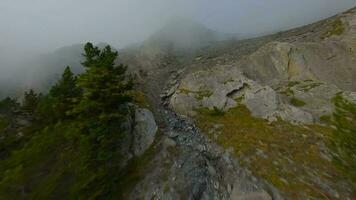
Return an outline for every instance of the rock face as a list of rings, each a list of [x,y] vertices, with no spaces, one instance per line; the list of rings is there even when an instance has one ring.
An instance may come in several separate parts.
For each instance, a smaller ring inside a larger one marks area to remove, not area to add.
[[[276,111],[277,111],[279,103],[276,93],[272,88],[268,86],[263,86],[265,87],[255,87],[252,89],[246,91],[245,93],[245,97],[243,101],[246,105],[247,107],[255,116],[263,118],[267,118],[273,116]]]
[[[323,29],[300,34],[296,36],[291,36],[283,42],[279,41],[270,42],[253,53],[235,61],[228,65],[217,64],[212,67],[187,73],[172,96],[170,104],[173,109],[182,115],[195,116],[197,109],[203,108],[216,109],[226,111],[240,103],[244,104],[254,116],[274,121],[278,118],[295,123],[304,123],[308,124],[319,121],[320,117],[324,115],[330,115],[334,109],[332,99],[337,93],[345,91],[356,91],[356,35],[356,13],[355,9],[345,14],[330,19],[322,25]]]
[[[190,60],[187,56],[180,60],[171,55],[167,57],[163,48],[152,48],[146,45],[129,59],[137,69],[142,81],[157,109],[155,113],[159,115],[161,136],[154,147],[158,153],[154,155],[143,176],[128,195],[127,199],[258,199],[266,200],[273,199],[283,199],[278,190],[258,177],[254,177],[250,171],[240,166],[239,161],[249,162],[249,160],[237,158],[232,155],[236,149],[224,149],[216,144],[198,129],[190,118],[200,114],[200,109],[209,109],[213,111],[223,112],[239,105],[247,106],[253,116],[271,121],[281,119],[299,125],[294,127],[310,127],[303,125],[320,122],[320,117],[331,114],[335,109],[332,100],[339,92],[343,93],[345,98],[356,101],[356,86],[354,82],[356,73],[356,8],[346,13],[312,25],[266,37],[238,42],[227,46],[223,43],[205,54],[204,50],[198,52],[198,56]],[[301,141],[310,143],[321,142],[319,137],[308,142],[306,134],[295,134]],[[285,164],[279,170],[290,167],[298,171],[293,160],[286,160],[289,164],[282,162],[273,165]],[[261,159],[270,159],[264,151],[256,149]],[[334,195],[328,188],[327,197],[340,198],[339,194]],[[267,143],[268,149],[279,148],[278,144]],[[213,134],[223,134],[227,132],[211,130]],[[306,173],[314,174],[319,173],[308,168]],[[281,184],[289,184],[288,180],[280,179]],[[220,124],[216,124],[210,129],[219,129]],[[313,151],[319,151],[318,145],[313,146]],[[308,199],[303,193],[300,199]],[[327,187],[331,184],[320,183]],[[254,140],[262,145],[266,143]],[[140,70],[148,70],[142,74]],[[350,196],[347,191],[344,196]],[[290,143],[297,142],[291,139]],[[323,152],[327,152],[324,147]]]
[[[242,60],[238,67],[241,67],[246,74],[256,80],[261,81],[267,84],[277,84],[284,80],[296,81],[313,80],[317,80],[338,86],[340,89],[347,90],[356,90],[356,85],[351,83],[356,77],[355,61],[356,55],[352,49],[356,48],[355,46],[349,47],[351,41],[347,42],[340,40],[331,39],[316,43],[305,42],[297,43],[289,43],[273,42],[263,47],[253,54]]]
[[[127,163],[135,156],[139,157],[151,146],[155,139],[158,128],[154,117],[151,111],[147,109],[143,108],[139,108],[135,105],[132,105],[132,110],[131,116],[127,117],[126,122],[127,123],[123,123],[122,128],[127,131],[122,135],[121,145],[119,145],[121,154],[124,155],[121,164],[121,168],[126,167]]]
[[[262,47],[257,51],[241,60],[237,64],[238,67],[243,69],[247,76],[264,83],[271,84],[279,83],[284,80],[296,81],[313,80],[317,80],[334,85],[343,90],[356,91],[356,85],[353,80],[356,78],[356,70],[355,66],[356,62],[356,16],[355,9],[345,14],[335,17],[325,22],[325,26],[322,31],[313,30],[291,38],[292,42],[272,42]]]
[[[238,68],[230,66],[219,66],[218,68],[214,68],[209,71],[200,71],[190,74],[184,78],[175,93],[170,100],[170,104],[173,109],[180,114],[190,116],[196,116],[196,111],[202,108],[215,109],[225,111],[238,105],[239,104],[244,104],[251,112],[254,116],[266,119],[270,121],[276,121],[277,117],[295,123],[311,123],[314,121],[312,114],[299,108],[289,104],[289,102],[283,101],[282,93],[279,93],[267,85],[264,86],[244,76],[243,74]],[[326,103],[331,104],[331,101]]]
[[[200,133],[199,129],[189,120],[177,115],[173,112],[168,110],[162,110],[163,118],[165,126],[162,130],[163,136],[160,142],[156,147],[160,150],[154,157],[144,177],[134,188],[127,199],[165,199],[169,200],[182,199],[217,199],[221,200],[236,199],[253,200],[251,199],[267,200],[274,199],[279,200],[283,199],[278,191],[272,186],[253,176],[250,171],[240,166],[237,160],[233,158],[229,150],[225,150],[210,141],[207,137]]]
[[[235,106],[236,104],[233,100],[232,95],[240,90],[243,90],[245,86],[249,80],[244,77],[241,72],[233,68],[222,68],[222,70],[218,69],[214,70],[204,71],[200,71],[188,75],[184,78],[175,93],[171,99],[171,105],[178,113],[191,116],[196,114],[195,113],[194,109],[203,107],[207,107],[211,109],[215,107],[219,109],[227,109]]]
[[[140,156],[150,147],[154,140],[157,132],[158,128],[153,115],[152,112],[147,109],[143,109],[139,108],[135,110],[135,119],[134,132],[133,130],[134,135],[133,148],[134,153],[136,156]]]

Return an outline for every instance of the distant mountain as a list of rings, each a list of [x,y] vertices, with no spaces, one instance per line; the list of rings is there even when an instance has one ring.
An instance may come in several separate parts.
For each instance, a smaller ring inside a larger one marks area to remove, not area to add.
[[[174,63],[179,63],[182,65],[193,58],[198,51],[197,50],[210,48],[216,44],[219,41],[223,39],[231,38],[231,35],[220,33],[210,29],[201,24],[196,22],[193,20],[185,18],[175,18],[169,22],[142,43],[130,46],[119,51],[119,57],[120,61],[128,65],[132,70],[144,72],[144,73],[152,71],[151,69],[164,68],[167,64],[172,64],[172,60],[178,59],[179,61]]]
[[[151,42],[169,45],[176,49],[183,49],[187,50],[199,48],[209,45],[213,42],[217,40],[221,34],[208,28],[203,25],[196,22],[192,20],[184,18],[177,18],[172,20],[149,38],[147,42]]]

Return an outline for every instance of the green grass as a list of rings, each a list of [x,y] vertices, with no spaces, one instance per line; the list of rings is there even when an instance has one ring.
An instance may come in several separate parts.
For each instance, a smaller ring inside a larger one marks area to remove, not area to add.
[[[322,85],[324,83],[316,82],[313,80],[305,80],[303,81],[295,81],[287,82],[289,83],[285,86],[278,88],[279,92],[287,96],[293,96],[294,94],[294,89],[296,89],[304,92],[308,92],[312,89]]]
[[[230,78],[224,81],[224,85],[225,85],[231,82],[234,82],[234,79],[232,78]]]
[[[306,105],[306,103],[305,102],[294,97],[293,96],[290,100],[290,102],[293,106],[298,107],[302,107]]]
[[[186,94],[193,93],[195,92],[185,88],[180,88],[177,90],[181,93]]]
[[[332,117],[331,122],[336,128],[332,135],[333,147],[339,154],[334,159],[340,168],[344,171],[345,175],[352,178],[352,180],[356,182],[356,129],[356,103],[353,103],[343,98],[341,94],[337,94],[333,100],[336,107],[336,111]]]
[[[150,106],[150,104],[147,97],[143,92],[135,90],[129,92],[130,96],[132,96],[134,100],[135,103],[140,107],[145,108],[149,108]]]
[[[312,89],[320,86],[324,83],[316,82],[312,81],[314,80],[305,80],[305,82],[304,80],[300,86],[300,89],[304,92],[308,92]]]
[[[345,32],[345,28],[343,23],[340,18],[335,20],[334,20],[331,25],[331,27],[322,37],[322,39],[325,39],[335,35],[338,36],[344,33]]]
[[[221,134],[217,136],[212,133],[207,135],[225,148],[234,148],[234,155],[240,158],[241,164],[251,169],[255,175],[262,177],[284,192],[291,199],[299,199],[303,197],[308,197],[312,199],[325,199],[327,192],[322,189],[312,181],[316,178],[310,172],[310,168],[318,177],[322,181],[328,181],[333,183],[332,187],[337,191],[341,192],[344,188],[341,187],[336,183],[345,179],[344,175],[338,167],[332,162],[323,157],[320,149],[317,144],[323,142],[328,145],[334,129],[324,126],[315,125],[303,126],[293,125],[282,121],[278,121],[271,124],[262,119],[253,117],[248,109],[243,104],[230,110],[219,116],[213,115],[206,109],[200,109],[196,118],[198,126],[206,133],[213,128],[215,124],[222,124]],[[259,156],[256,152],[257,149],[264,152],[265,156]]]
[[[196,96],[195,96],[197,100],[203,100],[205,98],[211,97],[210,96],[214,93],[208,90],[201,90],[194,93],[196,93]]]
[[[297,85],[301,83],[298,81],[290,81],[287,86],[290,87],[296,86]]]
[[[196,110],[200,113],[206,115],[212,116],[215,117],[222,116],[226,113],[223,110],[216,107],[213,107],[213,109],[203,108]]]
[[[10,122],[9,121],[6,117],[4,117],[0,116],[0,134],[6,129]]]
[[[294,95],[294,91],[291,88],[301,83],[298,81],[290,81],[292,82],[288,82],[287,86],[285,86],[278,88],[278,89],[280,93],[285,95],[288,96],[292,96]]]
[[[320,116],[320,121],[326,123],[330,123],[331,121],[331,116],[329,115],[324,115]]]

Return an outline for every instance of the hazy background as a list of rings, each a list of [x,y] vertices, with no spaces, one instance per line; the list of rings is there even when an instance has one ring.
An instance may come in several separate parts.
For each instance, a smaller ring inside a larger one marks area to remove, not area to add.
[[[60,47],[88,41],[101,42],[107,42],[119,49],[129,44],[139,42],[144,40],[169,21],[177,17],[183,16],[194,20],[216,31],[228,33],[236,33],[241,36],[246,37],[270,33],[310,23],[330,16],[356,6],[356,0],[301,0],[295,1],[279,0],[159,0],[53,0],[0,0],[0,87],[18,82],[22,75],[31,64],[27,64],[28,60],[37,55],[53,51]]]

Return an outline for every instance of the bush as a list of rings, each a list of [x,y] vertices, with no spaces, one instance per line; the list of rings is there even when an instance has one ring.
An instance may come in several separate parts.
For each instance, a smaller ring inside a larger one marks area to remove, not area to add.
[[[305,102],[294,97],[292,99],[291,97],[290,103],[294,106],[298,107],[302,107],[306,105],[306,103]]]

